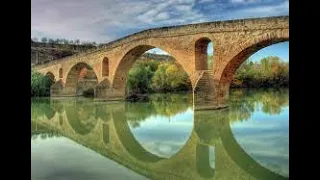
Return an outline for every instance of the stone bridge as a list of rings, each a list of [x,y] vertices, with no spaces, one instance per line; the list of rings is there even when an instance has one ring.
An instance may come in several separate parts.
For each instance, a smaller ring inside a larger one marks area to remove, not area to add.
[[[85,108],[87,113],[81,114],[83,110],[79,109],[79,105],[75,102],[61,104],[52,102],[50,106],[52,112],[36,118],[32,118],[32,135],[51,132],[56,132],[126,167],[134,171],[151,179],[226,179],[230,180],[235,179],[244,179],[248,180],[252,179],[275,180],[289,179],[278,174],[262,166],[247,154],[236,141],[229,126],[228,109],[212,111],[195,111],[193,129],[185,145],[175,154],[168,158],[160,157],[146,150],[142,146],[135,138],[127,122],[128,111],[124,103],[102,104],[98,106],[98,109],[93,109]],[[215,148],[215,164],[213,168],[209,162],[209,148],[210,146]]]
[[[239,66],[251,55],[257,51],[267,46],[277,43],[289,40],[289,16],[249,19],[203,23],[151,29],[139,32],[109,43],[98,49],[78,54],[34,67],[34,69],[44,74],[49,74],[56,81],[52,86],[51,96],[77,96],[77,81],[79,78],[80,71],[84,68],[92,69],[97,82],[94,87],[94,93],[96,98],[111,100],[116,100],[123,99],[126,94],[126,80],[128,72],[138,57],[148,50],[155,48],[159,48],[165,51],[175,58],[176,63],[180,65],[188,75],[191,82],[194,94],[194,102],[198,109],[213,109],[227,106],[230,82]],[[207,66],[207,48],[210,41],[213,43],[214,59],[213,68]]]

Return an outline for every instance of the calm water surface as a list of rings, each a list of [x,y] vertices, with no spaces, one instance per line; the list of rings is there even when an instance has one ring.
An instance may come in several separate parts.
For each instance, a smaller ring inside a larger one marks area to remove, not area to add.
[[[90,99],[77,98],[59,99],[32,99],[32,105],[31,150],[32,180],[71,179],[79,180],[110,179],[266,179],[288,179],[289,173],[289,95],[288,89],[249,90],[231,90],[229,108],[221,110],[209,111],[193,111],[192,94],[154,94],[148,102],[131,103],[127,102],[96,102]]]

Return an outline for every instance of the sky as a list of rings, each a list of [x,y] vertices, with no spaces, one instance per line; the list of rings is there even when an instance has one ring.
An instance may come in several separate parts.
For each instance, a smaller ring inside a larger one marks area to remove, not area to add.
[[[288,41],[284,41],[286,42],[277,43],[266,47],[261,49],[253,54],[249,57],[250,61],[256,62],[261,60],[263,58],[269,56],[276,56],[280,58],[282,60],[286,62],[290,61],[289,60],[289,43]],[[213,49],[213,44],[211,41],[208,45],[207,52],[207,54],[211,55],[214,53],[212,49]],[[161,50],[160,50],[158,51],[163,51]],[[163,54],[165,53],[163,52],[162,52]]]
[[[289,15],[289,0],[57,0],[53,1],[47,0],[31,0],[31,37],[36,37],[40,40],[42,37],[55,38],[64,38],[72,40],[79,39],[83,42],[94,41],[98,43],[106,43],[117,39],[146,29],[159,27],[168,26],[225,20]],[[162,53],[157,48],[156,53]]]
[[[263,58],[269,56],[275,56],[279,57],[282,60],[286,62],[289,62],[289,43],[287,40],[286,42],[278,43],[264,48],[255,53],[248,58],[254,62],[259,61]]]

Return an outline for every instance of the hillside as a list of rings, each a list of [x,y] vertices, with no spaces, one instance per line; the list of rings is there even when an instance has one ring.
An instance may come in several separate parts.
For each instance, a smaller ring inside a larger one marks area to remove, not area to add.
[[[96,48],[97,47],[91,44],[65,44],[47,43],[37,42],[31,41],[31,65],[40,64],[41,64],[54,60],[66,57],[78,53],[92,49]]]
[[[97,48],[98,47],[92,44],[61,44],[47,43],[37,42],[31,41],[31,65],[41,64],[46,63],[51,61],[69,56],[91,49]],[[141,60],[149,59],[160,60],[173,60],[173,57],[166,55],[155,54],[147,53],[146,53],[142,55],[142,57],[138,59]]]

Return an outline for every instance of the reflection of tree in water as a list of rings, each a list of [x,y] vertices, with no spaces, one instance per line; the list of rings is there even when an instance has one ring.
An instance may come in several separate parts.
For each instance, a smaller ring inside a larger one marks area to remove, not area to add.
[[[281,113],[282,108],[288,106],[289,98],[288,93],[288,89],[231,89],[229,99],[230,99],[229,104],[230,113],[229,114],[230,122],[241,121],[249,119],[254,111],[258,110],[260,106],[262,111],[267,114],[272,115]]]
[[[126,102],[126,118],[128,122],[133,128],[138,127],[140,126],[140,122],[144,121],[146,119],[153,114],[154,114],[154,107],[153,107],[151,102],[136,103],[132,103],[128,102],[127,104]]]
[[[165,95],[155,95],[151,97],[152,99],[152,103],[156,111],[156,115],[159,115],[167,117],[171,117],[179,113],[186,111],[186,110],[191,106],[192,98],[190,103],[190,99],[187,95],[173,94],[169,94]]]
[[[236,121],[241,121],[250,118],[251,114],[254,112],[255,108],[255,101],[252,101],[252,99],[247,99],[245,94],[241,91],[235,91],[235,93],[230,93],[230,97],[229,110],[230,108],[229,114],[229,118],[231,122]]]
[[[137,103],[126,103],[126,116],[127,120],[129,123],[133,128],[138,127],[140,126],[140,122],[144,121],[149,117],[158,115],[166,117],[170,117],[182,112],[186,111],[191,105],[192,100],[188,95],[174,94],[165,94],[167,95],[159,94],[155,94],[150,96],[150,100],[149,102]]]
[[[46,128],[46,127],[36,123],[35,121],[32,121],[31,126],[31,139],[36,139],[40,137],[41,139],[45,139],[55,137],[60,137],[61,135],[57,132],[53,130]]]
[[[37,139],[40,137],[40,139],[44,140],[47,139],[56,137],[60,137],[62,136],[58,133],[54,132],[45,132],[47,133],[36,134],[32,134],[31,137],[32,140]]]
[[[67,118],[69,123],[76,132],[83,135],[88,133],[92,131],[92,130],[95,126],[98,120],[96,116],[96,109],[94,104],[88,103],[78,102],[72,105],[68,105],[66,108]]]
[[[282,108],[288,106],[289,100],[288,89],[231,89],[229,99],[229,114],[230,122],[241,121],[249,119],[254,111],[261,109],[262,112],[272,115],[280,113]],[[131,127],[139,127],[141,121],[145,121],[148,117],[160,115],[166,117],[171,117],[179,113],[185,112],[192,104],[192,94],[152,94],[149,102],[140,102],[136,103],[126,102],[126,108],[125,112],[126,118]],[[110,114],[107,110],[112,107],[82,102],[81,101],[74,104],[66,104],[66,110],[69,123],[77,133],[84,134],[89,133],[95,126],[98,120],[98,116],[106,122],[109,118]],[[59,111],[62,112],[62,107],[64,102],[54,102],[47,99],[32,99],[33,103],[31,105],[32,117],[33,121],[37,118],[47,117],[49,120],[55,115],[55,111]]]
[[[270,114],[272,115],[281,113],[282,107],[288,106],[289,100],[288,93],[288,89],[277,89],[279,90],[272,91],[263,95],[261,99],[262,103],[262,111],[265,113]]]
[[[273,115],[281,113],[281,109],[288,106],[289,97],[288,94],[288,89],[231,89],[229,99],[229,115],[230,122],[233,122],[247,120],[251,117],[252,113],[256,111],[260,108],[265,114]],[[185,112],[192,104],[192,99],[189,95],[173,94],[155,94],[150,97],[150,102],[144,103],[132,103],[127,104],[127,108],[126,113],[127,115],[127,119],[132,127],[139,127],[139,123],[143,121],[149,117],[154,115],[158,115],[166,117],[171,117],[179,113]]]
[[[49,121],[55,114],[55,112],[51,107],[49,99],[33,99],[31,105],[31,117],[33,120],[37,120],[35,119],[45,116]]]

